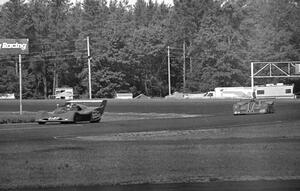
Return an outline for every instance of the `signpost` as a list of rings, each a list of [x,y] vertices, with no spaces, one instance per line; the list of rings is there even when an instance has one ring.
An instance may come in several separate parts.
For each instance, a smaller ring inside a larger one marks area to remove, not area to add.
[[[89,99],[92,99],[91,84],[91,64],[90,59],[91,61],[90,57],[90,53],[89,40],[89,35],[87,38],[87,44],[88,58],[88,75],[89,89]]]
[[[21,63],[22,59],[22,54],[28,54],[29,52],[29,47],[28,49],[29,44],[29,40],[27,39],[0,39],[0,54],[3,55],[19,55],[19,87],[20,111],[20,115],[22,115],[22,67]]]

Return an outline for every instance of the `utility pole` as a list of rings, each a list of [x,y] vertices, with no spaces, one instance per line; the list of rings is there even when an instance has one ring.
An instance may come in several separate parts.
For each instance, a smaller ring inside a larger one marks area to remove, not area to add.
[[[57,83],[57,70],[56,72],[57,65],[55,60],[54,67],[54,69],[53,74],[54,72],[53,77],[53,93],[51,94],[55,95],[55,91],[58,86]]]
[[[188,55],[189,59],[189,68],[190,66],[189,72],[191,76],[193,70],[192,59],[191,52],[192,46],[192,42],[190,42],[189,47]]]
[[[185,40],[183,43],[183,93],[185,93],[186,85],[186,61],[185,54],[186,56],[185,44]]]
[[[20,109],[20,115],[22,115],[22,69],[21,62],[22,58],[20,53],[19,56],[19,92],[20,90],[19,95]]]
[[[89,40],[89,35],[87,38],[87,45],[88,59],[88,74],[89,88],[89,99],[92,99],[91,86],[91,70],[90,55]]]
[[[16,76],[18,76],[18,62],[17,60],[15,65],[16,71]]]
[[[192,63],[192,59],[193,58],[189,57],[190,67],[190,72],[191,74],[193,70]]]
[[[168,46],[167,48],[168,52],[167,50],[168,54],[167,52],[168,56],[168,83],[169,91],[169,95],[171,95],[171,84],[170,69],[170,47]]]
[[[252,94],[254,91],[254,65],[252,61],[251,63],[251,86]]]

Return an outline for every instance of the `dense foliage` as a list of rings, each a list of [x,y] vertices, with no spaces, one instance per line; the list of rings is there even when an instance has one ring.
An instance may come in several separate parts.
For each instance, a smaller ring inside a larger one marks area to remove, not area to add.
[[[11,0],[0,7],[0,38],[28,38],[30,42],[30,55],[23,55],[22,65],[24,87],[23,94],[24,98],[46,98],[53,93],[54,88],[66,86],[74,88],[76,94],[80,97],[86,97],[88,93],[87,37],[89,37],[92,68],[92,91],[93,97],[113,97],[116,91],[127,90],[137,95],[141,93],[151,96],[165,96],[168,92],[167,46],[170,46],[171,58],[171,73],[172,91],[183,91],[183,46],[185,46],[186,80],[186,87],[184,91],[207,91],[219,86],[250,86],[250,61],[275,61],[300,60],[300,4],[299,0],[174,0],[174,6],[162,4],[153,1],[138,0],[134,6],[129,5],[127,1],[85,0],[81,3],[74,4],[69,0]],[[0,55],[0,93],[13,93],[18,94],[17,55]],[[284,82],[295,83],[299,82],[285,80]]]

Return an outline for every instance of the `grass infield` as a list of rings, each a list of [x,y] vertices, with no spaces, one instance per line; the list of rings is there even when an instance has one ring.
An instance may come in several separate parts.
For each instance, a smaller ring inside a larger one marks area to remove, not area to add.
[[[0,112],[0,124],[15,123],[30,123],[35,121],[35,116],[36,112],[23,112],[22,116],[21,114],[20,116],[19,112]]]

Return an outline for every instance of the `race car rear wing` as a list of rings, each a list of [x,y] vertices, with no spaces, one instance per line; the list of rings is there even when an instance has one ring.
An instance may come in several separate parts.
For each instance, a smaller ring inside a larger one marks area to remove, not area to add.
[[[99,110],[101,111],[99,111],[101,115],[103,114],[107,103],[107,100],[103,100],[102,103],[101,103],[99,108],[101,108]]]

